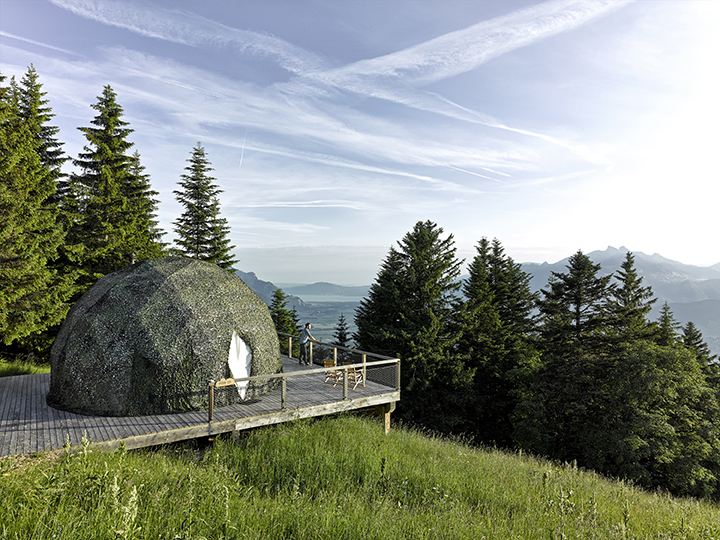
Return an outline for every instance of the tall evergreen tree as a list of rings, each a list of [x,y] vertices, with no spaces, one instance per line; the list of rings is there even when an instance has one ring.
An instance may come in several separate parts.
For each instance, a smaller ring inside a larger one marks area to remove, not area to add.
[[[93,127],[80,127],[88,142],[74,163],[82,172],[72,175],[68,192],[63,198],[63,209],[70,221],[68,259],[77,260],[82,273],[81,290],[86,289],[102,276],[128,265],[133,254],[140,259],[158,256],[162,249],[153,231],[154,199],[143,201],[142,197],[152,197],[156,193],[149,189],[147,177],[142,171],[137,156],[127,154],[134,144],[127,139],[133,131],[122,118],[124,114],[121,106],[117,103],[116,94],[110,86],[105,86],[97,103],[90,105],[98,114],[92,121]]]
[[[207,174],[212,170],[203,146],[199,142],[193,150],[185,174],[181,175],[180,185],[182,189],[174,191],[177,200],[184,208],[183,214],[174,222],[174,229],[178,236],[176,240],[180,252],[186,256],[215,263],[222,268],[230,270],[237,260],[233,259],[231,251],[235,246],[230,244],[229,234],[230,230],[226,220],[220,216],[220,206],[218,195],[223,192],[213,183],[215,179]]]
[[[293,312],[287,308],[288,304],[287,295],[278,287],[273,293],[270,308],[270,313],[277,332],[285,333],[295,336],[299,336],[298,323],[293,316]]]
[[[341,313],[339,317],[333,333],[333,340],[332,344],[347,348],[351,348],[351,342],[349,329],[349,325],[343,313]],[[337,362],[349,361],[352,353],[342,350],[337,350]]]
[[[127,215],[127,200],[123,191],[129,175],[131,160],[127,153],[133,145],[127,138],[133,131],[123,119],[123,108],[116,102],[116,95],[110,86],[105,86],[97,102],[90,106],[99,114],[91,121],[94,127],[78,127],[89,143],[72,163],[82,171],[71,176],[70,185],[75,197],[74,224],[70,231],[71,242],[81,245],[83,249],[81,266],[85,274],[85,282],[88,286],[101,277],[128,264],[132,251],[126,245],[126,233],[124,226]]]
[[[59,246],[63,243],[65,235],[57,220],[58,208],[50,202],[55,192],[54,173],[40,158],[40,145],[37,133],[37,118],[30,116],[23,103],[24,98],[17,93],[17,85],[8,88],[3,85],[5,77],[0,74],[0,338],[5,345],[30,340],[51,326],[60,322],[67,311],[68,284],[51,267],[52,261],[57,258]],[[32,343],[35,347],[42,348],[44,344]]]
[[[443,239],[443,230],[431,221],[419,222],[398,243],[398,250],[391,248],[367,297],[360,303],[355,319],[358,329],[355,340],[359,348],[401,358],[403,362],[401,377],[403,399],[400,405],[400,413],[406,418],[435,429],[454,431],[464,427],[464,402],[472,375],[461,360],[455,356],[453,349],[458,337],[451,330],[450,319],[454,300],[460,286],[458,280],[460,263],[455,256],[454,238],[450,235]],[[441,412],[435,404],[442,401],[444,405]]]
[[[593,422],[594,411],[588,405],[602,402],[603,392],[602,381],[609,369],[607,363],[609,321],[606,308],[612,289],[609,282],[613,276],[597,277],[601,265],[592,263],[588,256],[579,251],[568,260],[567,273],[553,272],[549,279],[549,290],[541,290],[543,298],[539,300],[541,360],[523,373],[517,393],[520,399],[514,415],[514,438],[547,455],[564,458],[584,451],[587,438],[582,426]]]
[[[708,345],[704,340],[701,331],[697,328],[693,322],[689,322],[683,327],[682,334],[682,344],[693,353],[709,383],[715,388],[720,390],[720,366],[717,355],[713,355],[710,350]]]
[[[714,358],[707,344],[703,339],[702,333],[700,331],[693,322],[689,322],[682,328],[682,339],[683,345],[692,350],[701,367],[706,365],[713,361]]]
[[[341,313],[338,319],[333,335],[333,344],[343,347],[350,348],[350,341],[349,325],[343,313]]]
[[[504,249],[498,239],[494,239],[486,258],[481,255],[481,249],[477,252],[485,262],[495,305],[497,306],[499,316],[508,335],[524,339],[535,331],[535,319],[533,312],[538,296],[532,292],[530,285],[531,275],[523,271],[521,265],[505,254]]]
[[[48,170],[47,181],[53,183],[52,192],[44,204],[57,206],[57,218],[66,233],[69,225],[62,209],[62,199],[68,192],[67,175],[62,172],[62,167],[70,158],[66,156],[62,148],[64,144],[58,140],[59,127],[48,124],[54,116],[36,70],[32,63],[18,85],[13,84],[17,104],[19,117],[32,134],[36,150],[43,165]],[[54,288],[59,298],[69,299],[73,296],[77,273],[61,254],[69,251],[66,238],[59,248],[59,256],[53,256],[47,263],[56,272],[57,278]],[[33,347],[45,348],[43,342],[48,343],[54,339],[57,328],[50,327],[47,331],[35,336]],[[68,308],[68,304],[60,303],[58,307],[65,312]]]
[[[124,188],[128,203],[128,219],[133,221],[132,229],[137,233],[129,238],[128,246],[139,259],[145,259],[161,257],[164,253],[166,245],[162,242],[162,238],[166,233],[160,228],[157,216],[159,202],[156,198],[160,193],[151,188],[149,176],[145,172],[145,168],[141,163],[139,153],[136,149],[131,158],[128,180]]]
[[[56,136],[59,132],[59,127],[48,125],[49,121],[55,116],[49,106],[49,100],[45,99],[47,93],[42,90],[42,85],[39,81],[39,77],[32,63],[17,88],[19,108],[19,116],[25,123],[34,138],[38,154],[42,163],[48,170],[48,180],[58,182],[65,177],[61,169],[62,165],[69,159],[62,149],[63,143],[58,140]],[[56,192],[60,192],[61,184],[56,187]],[[56,198],[57,194],[53,194],[50,199]]]
[[[286,294],[278,287],[273,293],[270,308],[270,313],[277,332],[288,334],[292,336],[300,336],[300,324],[295,309],[288,310],[288,300]],[[280,337],[280,342],[281,352],[289,355],[288,342],[286,338]],[[299,349],[296,356],[299,356]]]
[[[355,342],[359,348],[392,357],[401,357],[400,352],[405,345],[404,335],[406,331],[406,319],[404,310],[400,309],[404,301],[403,281],[405,269],[399,252],[391,247],[388,255],[382,263],[375,281],[371,286],[367,297],[361,300],[355,312],[355,321],[357,329],[353,336]]]
[[[458,332],[462,336],[457,346],[458,352],[467,358],[468,365],[475,369],[472,408],[468,413],[473,419],[473,430],[477,439],[485,443],[511,444],[512,426],[511,417],[516,406],[514,372],[524,363],[535,357],[535,352],[529,341],[534,324],[532,312],[535,295],[531,292],[529,284],[530,276],[506,254],[497,238],[491,243],[483,237],[476,248],[477,254],[469,266],[469,275],[463,286],[464,299],[455,311],[458,318]]]
[[[661,308],[657,323],[657,332],[655,336],[656,343],[662,346],[672,347],[676,345],[678,342],[681,325],[676,320],[672,311],[667,302],[665,302]]]
[[[654,297],[651,287],[642,286],[643,278],[638,276],[634,266],[634,255],[628,251],[620,269],[616,272],[615,277],[618,282],[611,292],[612,299],[609,303],[609,310],[612,315],[611,323],[614,328],[616,340],[620,342],[631,342],[643,339],[650,339],[655,331],[654,325],[648,321],[647,317],[652,309],[652,304],[658,300]]]
[[[543,297],[538,303],[541,320],[540,333],[545,349],[561,355],[574,354],[581,350],[596,350],[606,345],[608,320],[606,305],[613,288],[609,285],[612,275],[597,277],[601,265],[592,263],[588,256],[579,251],[569,258],[567,266],[568,273],[552,272],[548,285],[549,290],[540,290]]]

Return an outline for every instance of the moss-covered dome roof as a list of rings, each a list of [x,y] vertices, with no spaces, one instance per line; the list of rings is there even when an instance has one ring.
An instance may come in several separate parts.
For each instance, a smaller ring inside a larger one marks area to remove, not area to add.
[[[51,349],[51,384],[47,400],[49,405],[59,409],[86,414],[125,416],[171,413],[207,408],[208,380],[247,376],[231,366],[242,356],[250,375],[280,373],[282,369],[277,335],[267,306],[236,275],[213,264],[188,258],[169,257],[142,262],[103,277],[71,308]],[[241,390],[218,393],[216,405],[221,406],[257,396],[271,389],[271,384],[254,382]]]

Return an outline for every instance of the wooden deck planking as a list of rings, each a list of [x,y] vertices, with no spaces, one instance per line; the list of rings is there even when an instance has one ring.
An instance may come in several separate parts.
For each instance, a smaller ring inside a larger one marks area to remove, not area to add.
[[[114,417],[86,416],[62,411],[48,407],[45,401],[50,382],[50,374],[32,375],[0,378],[0,457],[62,449],[68,436],[71,446],[80,446],[84,433],[95,447],[117,448],[123,441],[129,449],[211,435],[292,420],[397,401],[400,393],[391,387],[369,382],[366,388],[348,389],[348,400],[344,400],[342,384],[334,386],[323,383],[324,377],[321,371],[287,378],[287,400],[285,409],[281,410],[281,387],[257,400],[214,409],[213,422],[209,423],[207,410],[175,414],[132,417]],[[283,357],[284,372],[311,371],[315,368],[299,367],[296,360]],[[235,391],[234,387],[228,387],[225,391]]]
[[[49,408],[46,403],[44,395],[39,391],[34,392],[35,400],[34,405],[36,409],[36,414],[33,418],[37,423],[36,438],[34,452],[38,452],[42,450],[42,445],[41,441],[48,440],[50,435]]]
[[[10,384],[0,386],[0,425],[4,425],[9,417],[9,413],[11,405],[10,390]]]
[[[35,380],[27,381],[27,389],[28,391],[27,402],[29,406],[26,410],[25,419],[28,427],[27,428],[31,436],[24,442],[28,453],[32,453],[36,452],[39,445],[38,436],[38,429],[42,429],[41,423],[38,421],[38,417],[42,414],[37,405],[39,398],[36,394],[35,390],[38,385]]]
[[[15,427],[15,432],[12,437],[11,442],[15,445],[22,444],[22,440],[20,437],[21,429],[23,429],[25,424],[24,411],[26,406],[25,401],[27,397],[26,384],[23,384],[23,379],[17,379],[15,386],[19,394],[20,398],[15,404],[11,412],[12,416],[11,417],[13,424]]]
[[[8,380],[7,384],[3,385],[3,408],[2,415],[0,418],[0,425],[4,426],[9,422],[12,417],[11,410],[14,405],[13,395],[11,391],[12,382],[10,377],[6,377]],[[8,446],[10,442],[11,432],[3,430],[0,434],[0,439],[3,443],[7,440]]]

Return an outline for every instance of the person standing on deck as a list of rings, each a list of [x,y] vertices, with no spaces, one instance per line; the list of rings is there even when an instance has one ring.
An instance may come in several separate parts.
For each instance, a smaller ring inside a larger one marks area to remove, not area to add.
[[[310,353],[309,355],[310,347],[310,340],[318,343],[320,342],[311,335],[310,330],[312,327],[308,321],[303,329],[301,333],[300,340],[300,354],[299,363],[302,365],[310,365]]]

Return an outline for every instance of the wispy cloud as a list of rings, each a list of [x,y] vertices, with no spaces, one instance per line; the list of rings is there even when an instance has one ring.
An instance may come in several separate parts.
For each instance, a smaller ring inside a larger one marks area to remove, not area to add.
[[[474,69],[494,58],[506,53],[578,27],[634,1],[630,0],[552,0],[503,16],[494,18],[385,56],[364,60],[335,69],[306,73],[305,77],[324,85],[394,102],[409,107],[469,122],[476,123],[537,138],[562,147],[594,163],[604,162],[604,158],[585,147],[529,130],[511,126],[491,116],[462,106],[433,92],[419,92],[414,88],[461,74]]]
[[[82,17],[101,23],[126,29],[145,36],[197,47],[230,47],[241,53],[270,57],[282,67],[293,73],[306,73],[324,66],[324,61],[321,57],[276,37],[255,32],[233,28],[195,14],[173,9],[165,9],[142,3],[122,0],[48,0],[57,6],[70,11]]]
[[[125,81],[115,89],[123,92],[124,98],[143,103],[151,102],[158,112],[164,112],[166,120],[178,126],[172,132],[193,132],[207,141],[238,148],[238,162],[247,151],[251,151],[346,169],[413,179],[447,190],[470,191],[466,188],[434,176],[408,171],[407,165],[426,165],[433,162],[452,163],[467,168],[523,170],[529,168],[530,155],[519,152],[517,145],[511,154],[490,141],[474,147],[424,137],[411,128],[355,111],[325,106],[313,100],[297,99],[293,100],[271,88],[260,89],[253,85],[235,81],[165,59],[122,49],[107,49],[106,70],[112,70],[114,77]],[[222,135],[214,136],[211,128],[224,126],[239,129],[240,136],[234,141]],[[168,124],[163,122],[156,125],[153,136],[161,139],[168,136]],[[242,147],[243,133],[250,128],[253,132],[253,144]],[[131,81],[141,77],[153,82],[157,85],[139,87]],[[186,84],[187,80],[203,81],[202,87]],[[200,94],[199,99],[192,99],[187,92]]]
[[[0,31],[0,36],[2,36],[18,40],[27,43],[63,53],[74,56],[81,56],[74,52],[69,50],[54,46],[50,44],[41,42],[20,36],[4,31]]]
[[[508,52],[575,28],[611,11],[629,3],[634,0],[550,0],[531,7],[475,24],[467,28],[449,33],[409,48],[384,56],[362,61],[340,68],[311,75],[326,82],[352,89],[361,89],[392,81],[401,81],[406,85],[424,85],[472,70],[492,59]]]
[[[250,31],[236,29],[191,13],[158,8],[134,2],[111,0],[49,0],[56,5],[84,17],[152,37],[199,47],[232,47],[238,51],[270,58],[298,77],[292,81],[278,86],[281,91],[303,96],[316,98],[335,88],[385,100],[416,109],[541,139],[564,148],[577,155],[594,163],[604,163],[604,158],[586,147],[530,130],[511,126],[486,114],[466,108],[432,92],[420,92],[413,89],[475,69],[490,60],[508,52],[576,28],[635,0],[551,0],[458,30],[394,53],[333,68],[325,58],[275,37]]]

